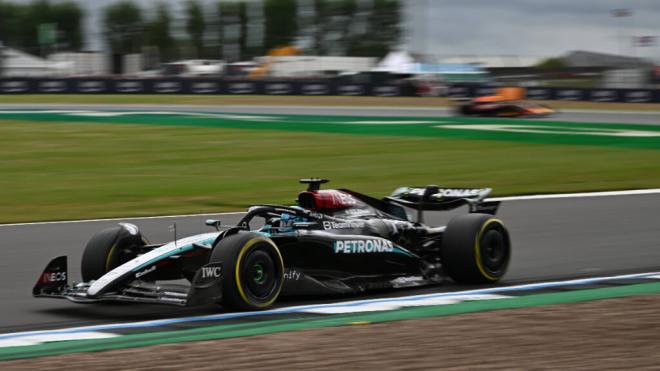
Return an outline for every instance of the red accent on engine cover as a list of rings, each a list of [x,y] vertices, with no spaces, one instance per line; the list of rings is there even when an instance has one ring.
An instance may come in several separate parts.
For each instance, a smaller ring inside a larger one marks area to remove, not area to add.
[[[299,193],[299,201],[303,207],[316,210],[331,209],[340,209],[354,207],[357,203],[356,199],[346,193],[336,190],[320,190],[311,192],[307,191]]]

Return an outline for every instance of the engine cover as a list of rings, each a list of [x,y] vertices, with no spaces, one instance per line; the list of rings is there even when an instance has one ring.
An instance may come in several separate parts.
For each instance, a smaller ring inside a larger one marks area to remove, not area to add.
[[[317,191],[305,191],[300,193],[298,197],[298,202],[301,207],[312,210],[334,210],[354,207],[359,203],[352,195],[336,190],[319,190]]]

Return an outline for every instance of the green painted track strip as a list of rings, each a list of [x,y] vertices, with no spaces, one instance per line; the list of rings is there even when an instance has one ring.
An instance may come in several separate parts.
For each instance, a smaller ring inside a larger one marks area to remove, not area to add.
[[[107,339],[54,342],[30,346],[0,348],[0,360],[6,360],[47,356],[81,352],[99,351],[123,348],[147,346],[161,344],[209,340],[266,334],[285,331],[348,325],[354,322],[369,322],[373,323],[451,315],[507,309],[512,309],[557,304],[579,302],[660,293],[660,282],[595,289],[590,289],[544,294],[537,294],[512,298],[458,303],[449,305],[414,307],[390,311],[335,315],[323,315],[319,317],[256,321],[247,323],[210,326],[183,330],[127,335]]]
[[[600,135],[604,132],[633,130],[653,134],[660,134],[660,126],[633,124],[592,123],[491,118],[443,117],[401,117],[333,116],[287,115],[208,114],[209,116],[188,115],[184,113],[168,114],[154,114],[136,112],[128,115],[108,116],[90,116],[62,113],[51,113],[35,111],[28,113],[14,113],[0,111],[0,120],[9,119],[27,121],[69,122],[113,124],[131,124],[165,126],[194,126],[198,127],[309,132],[343,134],[439,138],[449,138],[559,144],[590,145],[660,149],[660,136],[618,136]],[[475,130],[458,127],[475,125],[508,125],[514,130]],[[586,135],[589,131],[602,133],[598,135]],[[359,123],[367,121],[372,123],[364,124]],[[414,124],[405,124],[406,120]]]

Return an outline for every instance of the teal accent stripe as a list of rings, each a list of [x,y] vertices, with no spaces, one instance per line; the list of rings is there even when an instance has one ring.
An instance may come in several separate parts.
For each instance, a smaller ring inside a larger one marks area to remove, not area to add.
[[[414,256],[414,254],[403,248],[396,246],[395,245],[393,252],[395,253],[404,255],[409,256]]]
[[[162,260],[171,256],[187,252],[193,249],[193,244],[189,244],[179,248],[164,255],[161,255],[133,269],[132,272],[136,272],[148,266],[153,264],[158,261]],[[208,245],[214,242],[216,237],[212,237],[195,243],[202,245]]]
[[[163,255],[160,255],[155,258],[148,261],[133,269],[132,271],[135,272],[142,270],[142,269],[162,260],[174,255],[180,254],[192,250],[192,244],[181,247],[180,247]]]

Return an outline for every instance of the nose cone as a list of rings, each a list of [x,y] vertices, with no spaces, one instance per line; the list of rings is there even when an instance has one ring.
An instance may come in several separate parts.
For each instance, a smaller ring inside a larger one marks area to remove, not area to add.
[[[104,292],[113,281],[121,275],[114,270],[107,273],[91,284],[87,291],[87,295],[90,297],[94,297]]]

